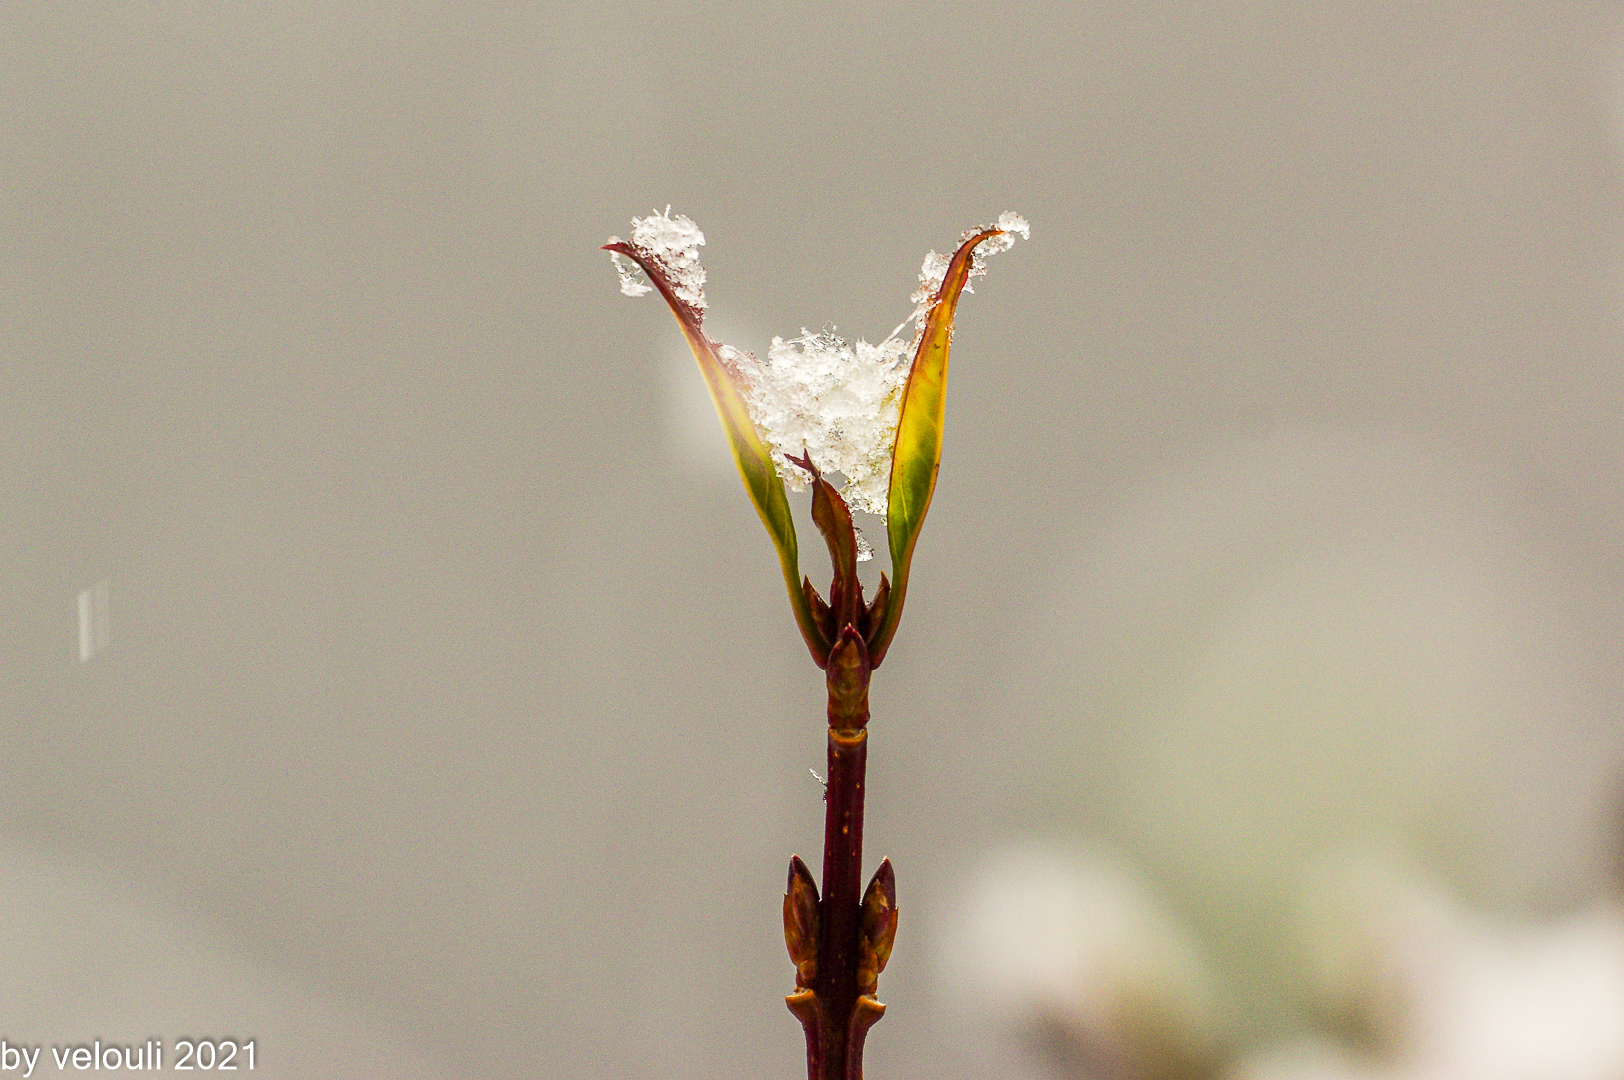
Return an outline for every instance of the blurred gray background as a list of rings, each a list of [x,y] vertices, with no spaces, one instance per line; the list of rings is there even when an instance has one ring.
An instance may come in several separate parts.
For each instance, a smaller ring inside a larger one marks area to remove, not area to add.
[[[1286,911],[1304,864],[1352,844],[1400,849],[1479,908],[1531,920],[1606,896],[1619,883],[1624,671],[1624,19],[1615,4],[644,4],[6,3],[0,13],[0,546],[4,749],[0,756],[0,1000],[10,1041],[256,1036],[271,1075],[794,1077],[804,1072],[778,913],[786,857],[820,850],[821,685],[793,626],[770,545],[739,487],[672,321],[656,302],[623,298],[598,243],[667,202],[705,229],[712,333],[746,350],[825,323],[876,341],[905,316],[922,254],[1011,208],[1034,228],[960,306],[942,474],[896,647],[875,681],[868,852],[896,862],[904,921],[868,1058],[873,1077],[976,1077],[1015,1070],[942,971],[964,883],[994,848],[1019,836],[1110,851],[1142,875],[1197,938],[1222,987],[1225,1040],[1250,1047],[1314,1027]]]

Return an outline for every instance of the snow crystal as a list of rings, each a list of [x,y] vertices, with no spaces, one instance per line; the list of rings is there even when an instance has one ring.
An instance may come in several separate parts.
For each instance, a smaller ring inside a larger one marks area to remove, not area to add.
[[[933,302],[944,280],[950,261],[950,257],[931,250],[924,258],[919,275],[919,288],[909,297],[918,307],[913,317],[918,320],[922,311],[926,311]]]
[[[733,356],[743,378],[743,396],[760,433],[773,448],[780,473],[791,490],[803,490],[809,477],[785,455],[808,453],[821,471],[842,473],[847,481],[841,493],[852,509],[884,515],[887,509],[891,464],[903,388],[909,372],[910,345],[894,336],[876,345],[860,340],[853,345],[829,330],[811,333],[804,330],[798,339],[774,338],[765,361],[735,350]]]
[[[994,226],[1006,234],[1017,233],[1024,239],[1030,239],[1030,227],[1027,221],[1020,215],[1012,211],[1006,211],[1000,215]]]
[[[1030,239],[1030,227],[1023,217],[1011,211],[1007,211],[1000,215],[995,224],[979,226],[961,233],[961,244],[980,233],[997,230],[996,234],[982,241],[972,252],[971,265],[964,289],[968,293],[974,291],[970,284],[975,278],[986,275],[986,258],[1013,247],[1016,233],[1024,239]],[[916,309],[910,318],[917,323],[921,332],[944,279],[951,260],[949,256],[932,251],[925,256],[919,276],[920,287],[909,299],[916,304]]]
[[[856,544],[856,562],[862,562],[870,561],[874,555],[874,549],[860,530],[854,528],[854,532]]]
[[[610,252],[611,259],[618,274],[622,294],[633,297],[639,297],[654,290],[640,267],[633,261],[615,252]],[[608,242],[612,244],[621,242],[619,238],[611,236]]]
[[[706,273],[699,260],[698,248],[706,243],[703,234],[692,220],[683,215],[671,216],[669,204],[665,210],[644,218],[633,218],[630,244],[642,257],[658,266],[678,298],[696,311],[702,312],[706,306],[704,291]],[[636,297],[650,290],[637,276],[629,279],[618,257],[615,265],[620,272],[622,292]]]

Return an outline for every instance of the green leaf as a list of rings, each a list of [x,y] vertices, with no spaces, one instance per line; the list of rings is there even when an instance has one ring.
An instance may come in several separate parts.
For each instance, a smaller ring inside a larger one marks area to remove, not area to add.
[[[872,666],[880,665],[900,620],[914,549],[934,492],[941,454],[948,361],[956,306],[968,280],[975,246],[1002,231],[992,227],[978,232],[964,241],[952,257],[927,318],[903,394],[888,497],[887,533],[892,565],[892,583],[884,615],[869,644]]]
[[[677,296],[660,267],[640,254],[632,245],[619,241],[602,247],[635,260],[668,303],[696,360],[718,414],[747,493],[775,546],[798,626],[815,661],[822,667],[827,661],[830,645],[816,621],[798,566],[798,546],[789,501],[767,446],[760,438],[736,384],[737,374],[723,357],[720,344],[710,339],[703,329],[701,312]]]

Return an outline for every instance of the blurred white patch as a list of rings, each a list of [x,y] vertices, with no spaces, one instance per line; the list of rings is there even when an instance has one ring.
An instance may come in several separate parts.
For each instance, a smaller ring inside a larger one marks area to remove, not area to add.
[[[1217,1054],[1218,1032],[1208,973],[1190,937],[1143,880],[1118,861],[1100,855],[1065,853],[1031,843],[1007,848],[988,859],[973,876],[943,943],[944,980],[950,1002],[964,1010],[964,1024],[987,1020],[1043,1055],[1061,1074],[1117,1077],[1203,1075]]]
[[[660,374],[665,403],[666,434],[672,457],[693,471],[721,476],[732,472],[735,467],[716,411],[696,362],[685,341],[680,335],[673,334],[660,351]]]
[[[1331,1020],[1369,1033],[1393,1075],[1426,1080],[1510,1080],[1532,1076],[1548,1080],[1613,1080],[1624,1075],[1624,911],[1605,903],[1543,922],[1498,920],[1466,907],[1421,872],[1395,861],[1363,856],[1326,861],[1309,875],[1302,903],[1304,940],[1323,1008]],[[1250,1069],[1243,1076],[1294,1075],[1287,1070]]]
[[[1005,765],[1013,789],[1075,802],[1078,823],[1109,822],[1115,841],[1163,879],[1178,882],[1198,919],[1211,925],[1281,909],[1306,860],[1354,844],[1423,842],[1486,894],[1547,904],[1592,894],[1612,860],[1613,801],[1624,732],[1594,690],[1602,675],[1589,669],[1561,521],[1547,518],[1511,484],[1445,445],[1394,430],[1286,429],[1214,448],[1211,457],[1147,479],[1115,503],[1090,508],[1074,552],[1056,554],[1056,588],[1039,606],[999,712],[1026,717],[1024,758]],[[1259,970],[1278,961],[1279,937],[1257,939]]]
[[[110,591],[108,582],[104,580],[78,592],[78,655],[81,663],[87,662],[93,657],[106,650],[109,642],[110,626]]]
[[[1439,962],[1414,973],[1415,1008],[1411,1052],[1428,1076],[1446,1080],[1504,1080],[1535,1075],[1560,1080],[1613,1080],[1624,1075],[1624,913],[1607,905],[1541,926],[1500,925],[1464,914],[1450,951]]]

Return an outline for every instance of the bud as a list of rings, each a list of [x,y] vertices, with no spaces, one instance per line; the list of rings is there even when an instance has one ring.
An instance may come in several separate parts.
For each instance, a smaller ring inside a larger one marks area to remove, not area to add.
[[[871,671],[866,648],[861,637],[855,629],[848,625],[841,632],[830,652],[826,667],[826,681],[828,692],[827,718],[830,729],[847,732],[864,730],[869,719],[869,700],[868,695]]]
[[[810,872],[798,855],[793,855],[790,864],[787,890],[783,904],[783,915],[786,944],[790,957],[796,968],[796,982],[798,987],[806,988],[811,986],[816,975],[816,958],[818,938],[819,910],[818,890]]]
[[[858,976],[858,992],[870,996],[876,992],[878,975],[884,970],[892,950],[898,921],[894,872],[888,858],[883,860],[867,888],[862,903]]]

